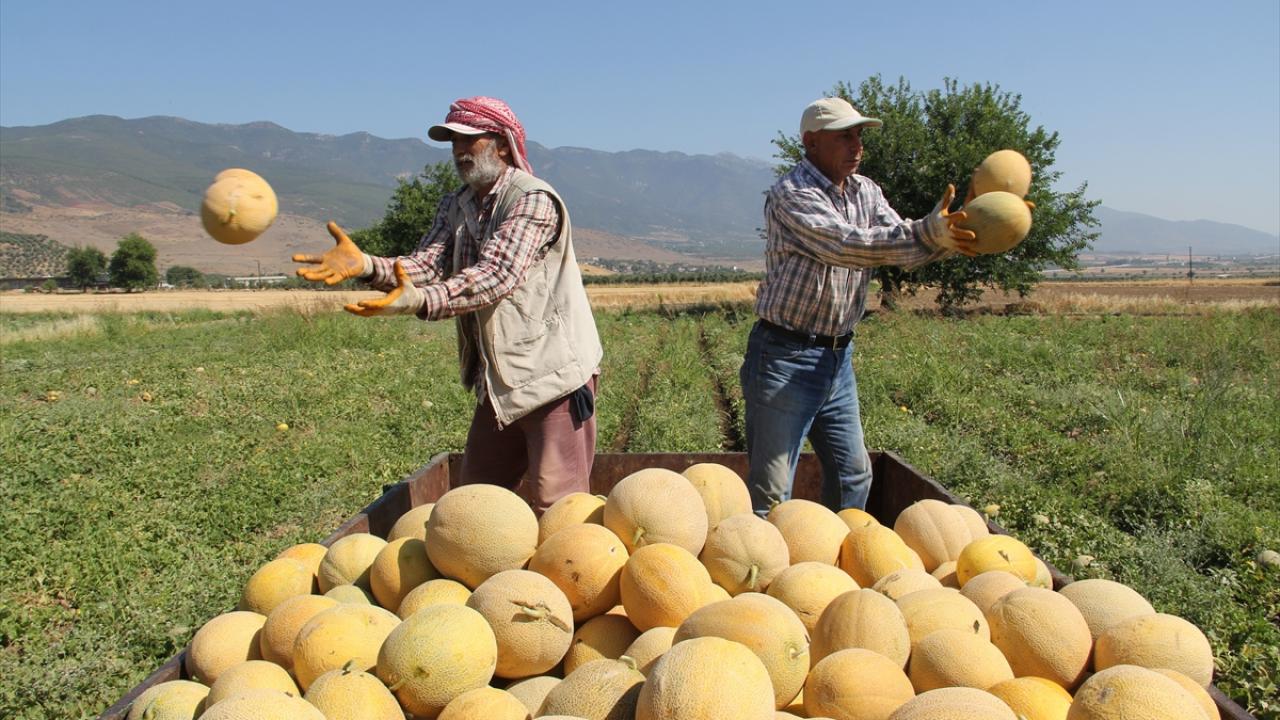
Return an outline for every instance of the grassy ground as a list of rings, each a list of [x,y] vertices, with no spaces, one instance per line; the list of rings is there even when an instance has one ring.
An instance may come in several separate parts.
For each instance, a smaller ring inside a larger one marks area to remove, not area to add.
[[[472,403],[457,381],[452,326],[411,320],[369,321],[340,314],[293,312],[0,317],[0,718],[93,717],[184,645],[201,622],[232,606],[251,571],[286,545],[317,539],[437,452],[461,449]],[[1260,548],[1280,549],[1280,316],[1272,308],[1176,317],[1100,315],[931,319],[907,315],[873,317],[860,327],[856,359],[869,447],[895,451],[978,506],[1000,503],[1000,521],[1069,574],[1118,578],[1143,592],[1162,611],[1182,615],[1207,631],[1218,655],[1218,685],[1262,718],[1280,718],[1276,671],[1280,664],[1280,573],[1266,573],[1252,560]],[[751,313],[733,308],[701,313],[608,312],[598,317],[607,352],[599,404],[600,451],[740,449],[741,403],[736,374]],[[1081,554],[1097,558],[1086,567],[1071,567]]]

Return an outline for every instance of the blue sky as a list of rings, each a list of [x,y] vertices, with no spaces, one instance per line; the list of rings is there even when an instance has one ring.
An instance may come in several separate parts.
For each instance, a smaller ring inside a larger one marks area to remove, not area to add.
[[[577,2],[514,3],[332,2],[189,3],[170,1],[65,2],[58,0],[5,0],[0,5],[0,125],[37,125],[89,114],[178,116],[201,122],[273,121],[292,130],[336,134],[364,131],[386,138],[421,137],[457,97],[487,93],[510,101],[534,140],[550,147],[571,145],[609,151],[636,149],[733,154],[771,160],[778,131],[794,134],[802,107],[843,80],[855,85],[872,74],[906,78],[916,90],[938,88],[946,76],[968,84],[983,82],[1020,95],[1033,123],[1061,133],[1057,159],[1064,189],[1088,182],[1088,195],[1111,207],[1177,220],[1210,219],[1280,233],[1280,4],[1273,0],[1202,2],[951,3]]]

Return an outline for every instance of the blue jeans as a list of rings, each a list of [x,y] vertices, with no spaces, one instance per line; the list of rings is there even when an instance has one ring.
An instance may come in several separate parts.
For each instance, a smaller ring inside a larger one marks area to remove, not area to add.
[[[763,517],[772,505],[790,499],[795,470],[804,439],[808,437],[822,469],[822,504],[833,510],[865,507],[872,476],[870,459],[864,445],[856,383],[852,366],[853,343],[843,348],[813,347],[756,323],[750,333],[740,378],[745,404],[746,441],[749,461],[748,484],[754,512]]]

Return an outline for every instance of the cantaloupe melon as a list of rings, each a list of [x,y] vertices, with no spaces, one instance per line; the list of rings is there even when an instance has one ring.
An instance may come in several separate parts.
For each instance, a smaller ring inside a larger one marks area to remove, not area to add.
[[[1007,660],[996,646],[972,632],[953,628],[944,628],[927,635],[914,646],[909,659],[907,674],[917,694],[944,687],[969,687],[985,690],[1000,682],[1013,679],[1013,672]]]
[[[682,473],[690,482],[701,497],[708,516],[708,531],[713,530],[723,520],[734,515],[752,512],[750,495],[745,483],[735,471],[719,463],[697,463],[689,467]]]
[[[208,707],[232,696],[256,689],[274,689],[299,698],[302,694],[287,670],[276,664],[265,660],[249,660],[231,667],[224,671],[210,687],[206,702]]]
[[[550,537],[560,530],[572,525],[583,524],[591,524],[603,526],[603,510],[606,499],[602,496],[581,492],[572,492],[557,500],[538,518],[539,528],[539,547]]]
[[[822,613],[833,599],[846,592],[859,589],[857,583],[846,573],[837,567],[814,561],[807,561],[791,565],[777,575],[767,589],[767,594],[780,600],[794,612],[811,635]]]
[[[1076,693],[1066,720],[1128,720],[1135,717],[1144,720],[1208,720],[1196,699],[1176,681],[1155,671],[1133,665],[1121,664],[1101,670],[1085,680]]]
[[[865,510],[857,508],[845,508],[837,512],[837,516],[846,523],[849,529],[871,525],[876,525],[880,524],[876,518]]]
[[[275,557],[293,559],[303,563],[313,573],[313,580],[310,592],[319,593],[319,567],[328,551],[328,547],[318,543],[300,543],[284,549]]]
[[[934,499],[923,499],[906,506],[894,521],[893,529],[908,547],[912,548],[920,557],[925,570],[932,573],[938,566],[948,561],[956,560],[963,549],[972,539],[970,530],[963,518],[947,503]]]
[[[685,548],[670,543],[658,543],[639,547],[627,561],[620,578],[620,595],[629,620],[638,630],[643,631],[659,626],[677,626],[694,611],[706,604],[712,581],[705,567]]]
[[[342,604],[378,605],[376,600],[368,589],[349,584],[335,586],[323,594],[322,597],[330,598]]]
[[[189,680],[172,680],[155,684],[141,693],[130,707],[126,720],[192,720],[198,717],[205,708],[205,700],[210,690],[208,686]]]
[[[1028,587],[1011,591],[992,604],[986,616],[990,624],[991,640],[1004,654],[1017,677],[1030,675],[1045,678],[1073,691],[1087,672],[1092,640],[1087,623],[1073,604],[1059,593],[1041,588]]]
[[[519,700],[526,708],[532,717],[541,717],[540,710],[551,689],[561,682],[562,678],[552,675],[542,675],[515,681],[508,685],[504,689]]]
[[[1066,585],[1059,592],[1076,606],[1086,621],[1094,640],[1117,623],[1135,616],[1155,614],[1155,610],[1149,601],[1136,591],[1122,583],[1100,578],[1078,580]]]
[[[1072,703],[1072,696],[1061,686],[1049,680],[1033,676],[1024,676],[1003,681],[987,688],[988,692],[1000,699],[1013,710],[1020,720],[1064,720]]]
[[[1037,555],[1034,559],[1036,567],[1036,576],[1029,582],[1030,586],[1053,590],[1054,588],[1052,573],[1047,564],[1040,558]]]
[[[677,628],[663,626],[659,626],[643,632],[623,651],[622,655],[631,659],[640,673],[647,676],[652,666],[673,644]]]
[[[890,573],[880,578],[871,588],[876,591],[895,601],[903,596],[919,590],[930,589],[937,589],[942,587],[941,581],[929,573],[920,568],[904,568]]]
[[[975,198],[962,207],[965,217],[954,226],[975,232],[977,237],[975,248],[979,254],[996,254],[1005,252],[1020,244],[1030,231],[1032,223],[1031,210],[1022,198],[1012,193],[1001,191],[990,191]]]
[[[489,577],[501,571],[523,568],[536,549],[539,531],[537,518],[527,503],[512,491],[496,485],[475,484],[460,486],[448,491],[436,502],[426,527],[427,552],[432,564],[446,577],[457,580],[473,589]]]
[[[469,690],[488,685],[493,678],[497,662],[497,644],[493,631],[480,613],[467,606],[441,604],[425,608],[410,616],[389,634],[378,653],[376,675],[394,694],[402,707],[409,713],[434,718],[456,697]]]
[[[326,672],[315,679],[305,693],[304,698],[324,713],[327,718],[359,718],[363,720],[405,720],[405,715],[394,696],[378,678],[370,673],[352,668],[343,668]]]
[[[822,659],[811,670],[804,684],[804,710],[809,717],[823,715],[841,720],[882,720],[913,697],[915,692],[900,664],[870,650],[862,648],[851,648],[838,651]]]
[[[707,514],[700,495],[689,480],[679,473],[659,468],[647,468],[631,474],[619,481],[608,494],[603,515],[604,524],[625,543],[629,552],[634,554],[638,548],[667,542],[680,547],[696,557],[705,543],[708,527]]]
[[[209,620],[193,635],[184,660],[187,676],[211,686],[225,670],[247,660],[261,659],[260,634],[267,617],[258,613],[245,611],[235,611],[219,615]]]
[[[982,690],[966,687],[952,687],[932,690],[918,695],[901,706],[889,716],[890,720],[1019,720],[1008,706],[998,698]]]
[[[351,604],[339,604],[312,617],[299,631],[294,643],[294,674],[303,690],[307,690],[313,680],[328,671],[342,668],[354,660],[353,669],[369,671],[374,667],[380,647],[391,631],[401,623],[400,619],[388,610],[373,605]]]
[[[370,590],[380,606],[397,613],[401,601],[410,591],[426,582],[440,577],[439,571],[432,565],[427,555],[425,542],[419,538],[403,537],[389,543],[379,552],[369,570]]]
[[[599,659],[618,659],[641,634],[625,615],[607,613],[588,620],[575,630],[568,650],[565,655],[563,671],[566,675],[585,663]]]
[[[689,720],[718,718],[728,720],[772,720],[775,712],[774,694],[766,668],[756,655],[739,643],[716,637],[698,637],[674,644],[653,667],[641,690],[637,705],[636,720]]]
[[[478,586],[467,600],[467,606],[479,612],[492,628],[499,649],[495,675],[502,678],[513,679],[543,674],[558,664],[569,649],[574,630],[572,609],[563,592],[548,578],[527,570],[506,570],[493,575]]]
[[[1028,583],[1025,579],[1003,570],[991,570],[982,573],[972,578],[960,588],[960,592],[978,607],[981,612],[985,615],[993,603],[1010,592],[1027,587]]]
[[[960,588],[956,572],[957,561],[951,560],[941,564],[930,573],[934,577],[938,580],[942,587],[956,589]]]
[[[1212,649],[1206,636],[1198,627],[1183,618],[1170,614],[1157,613],[1149,615],[1138,615],[1116,623],[1098,637],[1095,645],[1094,668],[1100,671],[1119,664],[1135,665],[1151,669],[1166,668],[1178,671],[1205,687],[1211,684],[1214,666]]]
[[[760,593],[743,593],[730,600],[710,604],[694,612],[679,626],[673,640],[673,646],[686,639],[714,636],[740,643],[752,651],[763,663],[772,682],[776,710],[789,704],[800,691],[810,666],[808,633],[793,612],[779,600]]]
[[[748,592],[765,592],[775,577],[790,565],[788,546],[780,531],[772,524],[749,512],[725,518],[708,534],[706,543],[699,557],[713,581],[733,595]]]
[[[412,589],[402,600],[397,612],[401,619],[405,619],[422,608],[437,604],[446,604],[465,605],[471,594],[471,590],[461,583],[445,578],[438,578],[424,583]]]
[[[235,695],[209,707],[203,714],[199,716],[199,720],[326,720],[325,715],[318,709],[300,697],[292,696],[277,690],[265,689],[256,689]]]
[[[439,715],[437,720],[528,720],[530,714],[525,706],[516,697],[501,689],[485,686],[466,691],[450,701]]]
[[[1198,704],[1209,720],[1220,720],[1221,714],[1213,698],[1206,689],[1184,674],[1175,670],[1164,668],[1156,668],[1155,671],[1174,680],[1196,699]]]
[[[977,606],[954,589],[940,588],[923,590],[908,594],[895,601],[905,620],[913,649],[923,638],[940,629],[952,628],[971,633],[984,640],[990,640],[991,636],[987,620]]]
[[[369,590],[369,570],[378,554],[387,544],[384,539],[368,533],[352,533],[337,540],[332,544],[321,563],[318,574],[320,591],[324,593],[337,586],[347,584],[355,585],[365,590]]]
[[[861,648],[873,651],[891,660],[900,668],[905,667],[911,648],[909,631],[904,616],[894,601],[871,589],[861,589],[845,593],[832,600],[819,619],[811,636],[810,656],[812,665],[841,650],[852,648]]]
[[[260,654],[261,658],[281,666],[286,670],[292,671],[293,663],[293,646],[298,633],[306,622],[316,615],[339,604],[339,600],[317,595],[303,595],[290,598],[278,605],[267,618],[260,632],[259,638]]]
[[[1028,547],[1020,541],[1010,535],[991,535],[971,542],[962,550],[957,562],[957,577],[962,588],[972,578],[984,572],[992,570],[1002,570],[1012,573],[1029,583],[1036,578],[1036,567],[1034,555]]]
[[[905,568],[923,569],[923,563],[916,552],[906,545],[900,537],[890,528],[876,525],[849,530],[841,544],[838,555],[838,565],[856,580],[860,587],[870,588],[881,578],[895,571]]]
[[[386,538],[389,543],[399,539],[408,537],[426,541],[426,524],[434,507],[434,503],[426,503],[414,507],[399,517],[393,525]]]
[[[591,720],[631,720],[635,715],[638,697],[645,679],[632,662],[625,660],[599,659],[582,665],[569,674],[548,693],[540,710],[540,714],[577,716]]]
[[[803,499],[794,498],[778,504],[770,509],[766,519],[778,528],[788,545],[789,557],[792,564],[810,561],[821,562],[835,566],[841,551],[841,544],[849,530],[849,526],[835,513],[821,504]]]
[[[619,538],[605,527],[595,524],[573,524],[562,529],[543,541],[529,561],[528,569],[549,578],[568,597],[575,622],[582,622],[607,611],[620,601],[620,576],[629,556],[625,546]]]
[[[275,220],[278,210],[278,200],[272,188],[260,175],[244,169],[234,168],[220,172],[212,184],[205,190],[201,210],[201,221],[206,231],[216,240],[225,244],[236,245],[250,242],[267,229]]]
[[[311,594],[314,578],[312,570],[303,562],[290,558],[278,558],[264,564],[250,578],[243,589],[237,609],[268,615],[275,607],[288,598],[299,595]]]
[[[974,194],[981,195],[994,191],[1003,191],[1024,198],[1029,190],[1032,179],[1032,169],[1025,156],[1015,150],[1005,149],[993,152],[984,159],[974,171],[971,181]]]
[[[963,520],[970,531],[971,541],[983,538],[991,534],[985,518],[976,510],[968,505],[960,504],[952,504],[951,507],[953,512],[957,514]]]

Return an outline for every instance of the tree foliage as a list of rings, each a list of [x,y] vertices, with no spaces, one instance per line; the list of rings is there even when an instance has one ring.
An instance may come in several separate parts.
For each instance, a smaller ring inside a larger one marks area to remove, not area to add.
[[[932,211],[948,183],[956,184],[958,198],[965,198],[972,170],[990,153],[1000,149],[1014,149],[1026,156],[1034,171],[1033,183],[1027,198],[1035,203],[1032,231],[1020,245],[1006,253],[968,258],[958,256],[909,271],[887,266],[875,269],[888,300],[899,291],[913,293],[926,286],[939,289],[938,304],[945,309],[957,308],[980,298],[986,285],[1027,295],[1046,267],[1078,268],[1077,254],[1098,236],[1088,228],[1098,225],[1092,211],[1100,202],[1085,199],[1086,182],[1073,191],[1056,192],[1053,187],[1062,173],[1053,169],[1059,134],[1031,124],[1030,116],[1021,109],[1021,97],[989,84],[964,85],[947,78],[942,89],[915,92],[903,78],[889,86],[877,75],[866,80],[856,89],[841,81],[831,94],[848,100],[865,115],[882,119],[885,125],[863,133],[864,155],[859,172],[881,185],[891,205],[905,218],[923,218]],[[779,134],[777,157],[792,165],[804,155],[800,137]]]
[[[94,247],[77,247],[70,250],[67,255],[67,273],[73,284],[83,289],[98,283],[100,277],[107,269],[107,257],[102,251]]]
[[[440,202],[444,197],[460,188],[461,184],[452,162],[445,161],[425,166],[423,172],[409,180],[399,179],[383,219],[374,226],[353,232],[350,237],[366,253],[379,256],[392,257],[410,254],[416,249],[420,240],[431,229]]]
[[[155,262],[157,253],[153,245],[137,233],[132,233],[119,241],[116,251],[111,256],[108,269],[111,284],[116,287],[135,289],[151,287],[157,284],[159,275]]]
[[[203,273],[197,269],[189,266],[176,265],[169,268],[165,274],[165,278],[166,282],[172,285],[180,287],[203,287],[205,284],[205,278]]]

